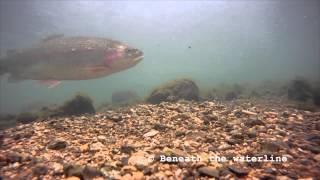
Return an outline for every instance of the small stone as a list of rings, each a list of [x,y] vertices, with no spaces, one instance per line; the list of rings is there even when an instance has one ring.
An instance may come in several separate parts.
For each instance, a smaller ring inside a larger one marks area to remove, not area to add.
[[[80,177],[78,178],[83,179],[83,172],[84,168],[81,166],[77,165],[73,166],[74,165],[66,165],[64,168],[64,173],[65,173],[67,177],[73,176]]]
[[[86,179],[91,179],[97,176],[101,176],[103,175],[101,171],[94,167],[88,166],[86,166],[83,171],[83,175],[85,178]]]
[[[320,162],[320,154],[316,155],[313,157],[316,161]]]
[[[261,143],[261,145],[262,149],[266,151],[275,152],[279,151],[279,150],[287,147],[287,146],[284,142],[276,141],[265,141]]]
[[[258,125],[264,125],[266,124],[262,121],[256,118],[251,119],[253,118],[249,119],[247,119],[244,123],[246,126],[251,128],[252,127]]]
[[[145,167],[143,171],[143,174],[148,176],[152,174],[153,173],[153,169],[149,167]]]
[[[47,146],[48,149],[57,150],[63,149],[66,148],[67,144],[67,142],[62,140],[54,140],[50,142],[49,143]]]
[[[250,128],[247,133],[248,137],[251,138],[255,138],[257,133],[256,134],[256,130],[254,128]]]
[[[219,170],[218,170],[214,167],[209,166],[207,167],[200,167],[198,170],[201,176],[202,175],[208,176],[210,177],[219,178]]]
[[[70,177],[66,178],[66,180],[80,180],[80,178],[75,176]]]
[[[123,153],[130,154],[135,151],[135,147],[128,145],[124,145],[120,147],[120,151]]]
[[[103,142],[105,142],[107,139],[107,137],[102,135],[100,135],[97,137],[98,141]]]
[[[183,131],[176,131],[175,134],[176,137],[184,136],[186,133]]]
[[[84,144],[79,147],[79,148],[82,153],[88,152],[89,150],[89,145],[88,144]]]
[[[289,116],[290,115],[288,111],[285,111],[281,113],[281,116],[285,118],[288,118]]]
[[[20,154],[12,152],[13,153],[9,153],[7,157],[7,161],[10,163],[21,162],[22,160],[22,156]]]
[[[160,132],[156,130],[154,130],[152,128],[152,130],[142,136],[146,138],[147,137],[152,137],[158,134]]]
[[[320,152],[320,147],[312,145],[307,145],[303,147],[303,149],[311,151],[312,153],[319,154]]]
[[[230,133],[231,137],[235,139],[244,139],[244,137],[243,133],[238,130],[232,130]]]
[[[165,125],[159,123],[155,123],[157,124],[154,124],[153,129],[163,132],[167,130],[165,129],[169,128]]]
[[[268,168],[263,171],[266,173],[276,175],[277,173],[276,169],[274,168]]]
[[[241,177],[246,176],[249,172],[249,170],[243,168],[237,167],[233,165],[229,166],[228,165],[228,169],[239,177]]]
[[[233,147],[230,146],[232,145],[227,144],[223,144],[219,146],[218,149],[222,151],[227,150]]]
[[[44,165],[37,165],[37,166],[33,168],[33,174],[36,176],[44,175],[48,172],[48,168]]]
[[[132,172],[132,178],[135,180],[139,180],[143,179],[144,174],[141,172]]]
[[[145,167],[149,165],[149,159],[145,156],[148,156],[144,153],[142,152],[139,152],[132,154],[128,160],[128,164],[130,165],[137,166],[143,166]]]
[[[59,163],[54,162],[52,165],[53,173],[56,174],[63,174],[63,165]]]
[[[99,151],[104,150],[102,149],[106,147],[100,142],[96,142],[98,143],[94,143],[90,145],[90,151]]]

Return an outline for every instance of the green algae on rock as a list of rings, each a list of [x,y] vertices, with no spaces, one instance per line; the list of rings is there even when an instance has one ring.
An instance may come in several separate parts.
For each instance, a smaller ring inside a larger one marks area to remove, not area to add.
[[[147,97],[146,101],[153,104],[157,104],[163,101],[176,101],[181,99],[188,100],[198,100],[199,98],[199,89],[195,82],[191,80],[187,79],[180,79],[176,80],[170,81],[157,88],[153,90],[149,97]]]
[[[91,114],[95,113],[95,111],[92,100],[91,99],[88,95],[84,94],[78,93],[71,99],[67,101],[61,106],[57,109],[59,115],[79,115],[84,114],[86,113]]]

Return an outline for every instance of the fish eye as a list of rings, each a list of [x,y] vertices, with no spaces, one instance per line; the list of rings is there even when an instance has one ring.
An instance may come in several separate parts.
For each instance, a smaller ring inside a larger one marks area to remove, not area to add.
[[[125,51],[128,53],[133,53],[137,50],[131,48],[127,48]]]

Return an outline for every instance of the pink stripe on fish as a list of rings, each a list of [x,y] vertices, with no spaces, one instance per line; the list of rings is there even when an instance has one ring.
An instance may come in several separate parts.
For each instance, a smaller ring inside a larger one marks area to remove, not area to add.
[[[108,66],[110,65],[117,59],[121,56],[120,52],[116,51],[109,53],[107,53],[104,58],[104,63]]]

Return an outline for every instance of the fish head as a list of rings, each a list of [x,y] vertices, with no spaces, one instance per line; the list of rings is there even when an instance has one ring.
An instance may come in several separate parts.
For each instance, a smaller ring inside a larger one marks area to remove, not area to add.
[[[120,70],[127,69],[135,65],[140,62],[143,58],[143,53],[141,50],[125,45],[117,45],[116,47],[112,48],[112,50],[107,52],[104,57],[103,60],[104,65],[115,70]]]

